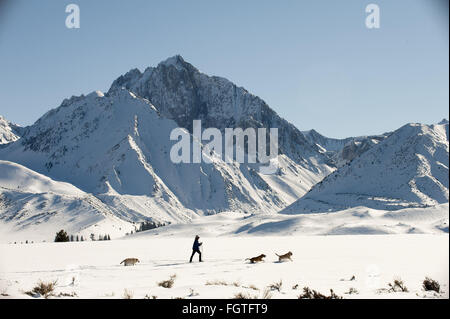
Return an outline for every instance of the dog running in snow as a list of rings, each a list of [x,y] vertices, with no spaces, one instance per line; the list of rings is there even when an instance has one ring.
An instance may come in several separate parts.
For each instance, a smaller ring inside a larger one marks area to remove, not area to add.
[[[290,259],[288,260],[292,261],[291,256],[292,256],[292,252],[289,251],[288,253],[281,255],[277,255],[279,254],[275,253],[279,258],[279,262],[284,261],[282,260]]]
[[[249,260],[251,264],[252,263],[260,262],[265,261],[262,259],[266,257],[266,255],[264,254],[263,254],[259,255],[260,256],[245,259],[245,260]]]
[[[139,259],[135,258],[127,258],[123,260],[120,264],[124,263],[124,266],[131,266],[135,265],[135,264],[140,262]]]

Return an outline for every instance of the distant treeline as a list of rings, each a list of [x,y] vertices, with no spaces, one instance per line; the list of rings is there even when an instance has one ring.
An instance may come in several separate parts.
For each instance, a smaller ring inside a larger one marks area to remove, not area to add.
[[[86,241],[83,235],[68,235],[65,230],[61,229],[60,231],[55,234],[54,242],[77,242],[82,241],[80,242]],[[145,221],[140,223],[139,228],[135,228],[135,232],[140,232],[153,229],[167,225],[171,223],[162,223],[150,221]],[[111,240],[110,235],[108,234],[100,234],[97,236],[92,232],[88,238],[92,241],[100,241]],[[126,233],[125,235],[129,235],[134,233],[132,230],[130,233]],[[27,245],[29,242],[27,239],[25,242]],[[18,242],[14,242],[15,245]]]
[[[153,229],[164,226],[169,225],[165,223],[161,223],[149,221],[143,221],[145,222],[141,222],[140,226],[136,230],[136,232],[139,232]]]
[[[54,241],[55,242],[72,242],[77,241],[75,242],[81,241],[85,241],[83,235],[71,235],[69,236],[66,231],[62,230],[60,230],[56,235]],[[109,240],[111,240],[110,235],[108,234],[103,235],[99,234],[97,238],[98,241]],[[95,242],[96,238],[96,237],[94,233],[90,233],[90,240]]]

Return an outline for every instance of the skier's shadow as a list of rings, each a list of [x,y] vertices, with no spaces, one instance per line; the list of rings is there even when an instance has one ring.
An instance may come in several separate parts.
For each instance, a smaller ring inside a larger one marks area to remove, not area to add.
[[[188,261],[186,262],[173,263],[161,264],[156,264],[155,266],[159,267],[163,267],[178,266],[189,264],[191,264]]]

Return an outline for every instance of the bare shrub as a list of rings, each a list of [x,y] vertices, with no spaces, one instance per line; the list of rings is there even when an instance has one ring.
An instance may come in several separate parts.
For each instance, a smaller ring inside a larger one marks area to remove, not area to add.
[[[356,288],[352,287],[350,287],[347,293],[346,291],[345,294],[359,294],[359,292]]]
[[[187,296],[192,297],[197,296],[200,294],[198,293],[194,290],[195,289],[190,288],[190,294]]]
[[[271,291],[267,286],[266,288],[262,293],[260,297],[257,295],[252,295],[248,293],[242,292],[240,292],[234,295],[233,299],[271,299],[272,297]]]
[[[423,286],[422,284],[424,290],[427,291],[434,291],[438,293],[440,293],[440,284],[436,281],[428,277],[427,276],[423,282]]]
[[[169,276],[171,277],[167,280],[162,281],[158,283],[158,286],[165,288],[172,288],[172,287],[174,284],[176,278],[176,274],[175,274],[171,276]]]
[[[10,295],[7,293],[7,287],[3,287],[5,288],[2,288],[0,292],[0,296],[3,296],[6,297]]]
[[[356,280],[356,276],[355,275],[351,275],[353,276],[349,279],[348,280],[343,278],[339,280],[342,281],[352,281]]]
[[[254,290],[258,290],[260,289],[255,286],[256,285],[251,284],[253,285],[249,285],[248,287],[243,287],[246,288]]]
[[[263,292],[261,296],[261,299],[270,299],[272,298],[272,294],[269,288],[266,288]]]
[[[395,280],[391,283],[388,283],[388,287],[389,287],[388,291],[391,292],[408,292],[408,290],[404,283],[401,279],[393,279]]]
[[[248,286],[243,285],[237,281],[231,283],[221,280],[216,280],[212,281],[208,281],[204,284],[207,285],[226,286],[232,286],[237,287],[254,290],[260,290],[256,286],[252,284]]]
[[[123,298],[124,299],[132,299],[133,297],[133,292],[126,289],[124,289]]]
[[[331,288],[330,290],[330,294],[331,295],[327,296],[315,290],[312,290],[308,287],[304,287],[303,290],[303,294],[299,295],[298,298],[299,299],[342,299],[342,297],[335,294],[333,290]]]
[[[55,296],[60,297],[78,297],[77,293],[76,292],[68,293],[61,292],[57,295]]]
[[[379,294],[388,293],[389,293],[389,290],[385,288],[380,288],[375,291]]]
[[[282,280],[280,280],[280,281],[269,285],[268,288],[272,291],[276,290],[280,292],[281,292],[282,284]]]
[[[256,299],[256,297],[254,296],[249,295],[248,293],[240,292],[236,294],[235,294],[233,298],[234,299]]]
[[[46,283],[42,281],[39,282],[31,291],[25,292],[28,296],[29,295],[33,297],[38,296],[43,296],[44,298],[48,298],[48,297],[53,295],[54,290],[56,287],[57,281],[55,280],[56,281]]]
[[[226,283],[228,282],[217,280],[213,281],[208,281],[204,284],[207,285],[220,285],[227,286],[230,284]]]

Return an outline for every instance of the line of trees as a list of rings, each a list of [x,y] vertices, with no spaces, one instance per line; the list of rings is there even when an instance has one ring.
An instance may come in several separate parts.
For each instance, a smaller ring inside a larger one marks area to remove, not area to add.
[[[60,231],[56,233],[55,237],[54,242],[74,242],[85,241],[84,235],[68,235],[65,230],[61,229]],[[149,221],[145,221],[140,223],[139,228],[135,228],[135,232],[140,232],[153,229],[159,227],[168,225],[165,223],[160,223]],[[111,240],[110,235],[108,234],[99,234],[96,240],[95,233],[91,233],[89,237],[91,241],[102,241]],[[127,236],[134,233],[132,230],[130,233],[126,233]],[[28,244],[28,240],[25,242]]]
[[[167,225],[164,223],[160,223],[149,221],[143,221],[145,222],[141,222],[140,226],[136,230],[136,232],[139,232],[148,230],[163,226]],[[132,235],[132,232],[131,233]]]
[[[25,244],[32,244],[35,242],[33,241],[29,242],[27,239],[25,242]],[[17,244],[19,242],[15,241],[14,244]],[[20,244],[24,244],[24,242],[20,242]],[[8,243],[11,244],[11,242]]]
[[[54,242],[72,242],[85,241],[83,235],[73,235],[73,234],[69,236],[66,231],[62,230],[56,233],[56,234]],[[108,240],[112,240],[111,239],[109,234],[101,235],[99,234],[97,238],[98,241]],[[91,233],[90,238],[92,241],[96,241],[95,234]]]

